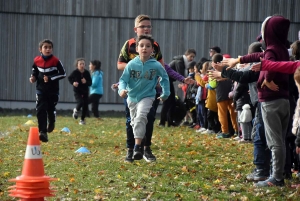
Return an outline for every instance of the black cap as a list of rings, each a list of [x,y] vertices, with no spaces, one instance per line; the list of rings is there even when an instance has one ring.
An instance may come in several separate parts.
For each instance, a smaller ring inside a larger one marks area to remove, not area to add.
[[[221,53],[221,51],[220,47],[216,46],[209,48],[211,49],[218,53]]]

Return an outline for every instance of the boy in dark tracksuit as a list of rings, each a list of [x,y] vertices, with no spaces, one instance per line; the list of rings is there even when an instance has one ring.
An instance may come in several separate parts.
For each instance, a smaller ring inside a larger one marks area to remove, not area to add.
[[[56,109],[55,107],[58,101],[59,97],[59,80],[66,77],[66,73],[64,68],[60,60],[56,57],[52,55],[53,47],[52,41],[48,39],[43,39],[39,44],[39,51],[42,52],[40,56],[35,57],[34,62],[32,68],[32,72],[31,76],[28,80],[32,83],[36,82],[36,106],[38,123],[39,133],[39,137],[42,142],[48,142],[48,137],[47,132],[49,133],[53,131],[55,126],[56,114]],[[47,116],[48,118],[48,128],[47,125]]]
[[[75,60],[75,64],[76,70],[75,70],[69,75],[68,79],[70,84],[73,85],[73,89],[75,98],[77,102],[76,106],[73,110],[73,118],[76,119],[78,118],[78,110],[79,112],[82,107],[81,119],[79,123],[80,125],[84,125],[85,123],[85,119],[88,109],[89,88],[92,84],[92,80],[89,71],[85,69],[85,61],[83,58],[79,58]]]

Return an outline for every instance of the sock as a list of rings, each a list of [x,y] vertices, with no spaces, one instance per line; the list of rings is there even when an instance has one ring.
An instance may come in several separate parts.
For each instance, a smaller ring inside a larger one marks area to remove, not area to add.
[[[137,150],[141,148],[141,145],[135,144],[134,149],[135,150]]]

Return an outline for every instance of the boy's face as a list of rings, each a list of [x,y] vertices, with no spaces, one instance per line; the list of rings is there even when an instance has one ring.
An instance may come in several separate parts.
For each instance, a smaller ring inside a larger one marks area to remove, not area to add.
[[[193,61],[195,57],[195,54],[192,53],[186,56],[188,61],[189,62]]]
[[[83,72],[85,68],[85,61],[83,60],[81,60],[77,62],[77,69],[81,72]]]
[[[215,51],[216,50],[210,49],[209,54],[211,58],[214,54],[218,53]]]
[[[153,51],[153,47],[150,41],[151,40],[145,39],[141,39],[143,40],[140,40],[136,48],[136,51],[139,53],[140,57],[150,57]]]
[[[152,30],[151,21],[147,20],[144,20],[142,21],[135,26],[137,27],[134,27],[134,30],[138,37],[139,36],[145,34],[151,34],[151,28]]]
[[[46,43],[44,43],[40,49],[39,47],[39,51],[45,56],[50,56],[52,54],[53,50],[52,44]]]

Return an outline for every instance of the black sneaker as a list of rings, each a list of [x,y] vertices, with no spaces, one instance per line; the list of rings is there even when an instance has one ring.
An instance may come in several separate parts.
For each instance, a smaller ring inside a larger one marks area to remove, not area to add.
[[[192,123],[187,127],[192,128],[194,128],[196,125],[196,123]]]
[[[144,151],[143,158],[148,162],[155,162],[156,160],[156,158],[153,154],[151,149],[149,148],[151,147],[146,147],[146,149],[144,149]]]
[[[184,126],[189,126],[190,124],[190,122],[186,121],[185,121],[181,124]]]
[[[133,156],[133,149],[128,149],[127,152],[126,159],[125,157],[125,162],[133,162],[134,161]]]
[[[44,142],[48,142],[48,138],[47,133],[43,132],[41,132],[40,131],[39,136],[40,141]]]
[[[141,160],[143,158],[143,154],[141,150],[141,146],[135,146],[134,148],[133,155],[133,159],[136,160]]]
[[[48,125],[47,132],[50,133],[54,130],[55,126],[55,122],[52,123],[51,121]]]

